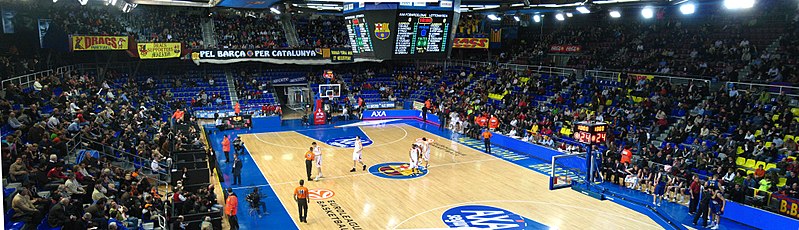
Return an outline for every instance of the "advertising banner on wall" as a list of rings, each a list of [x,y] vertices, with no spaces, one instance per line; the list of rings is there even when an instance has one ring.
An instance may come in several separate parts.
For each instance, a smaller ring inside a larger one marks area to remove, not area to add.
[[[489,39],[487,38],[455,38],[453,42],[452,48],[458,48],[479,49],[488,49],[489,47]]]
[[[128,50],[129,38],[126,36],[94,36],[72,35],[70,39],[72,51],[98,51],[121,50]]]

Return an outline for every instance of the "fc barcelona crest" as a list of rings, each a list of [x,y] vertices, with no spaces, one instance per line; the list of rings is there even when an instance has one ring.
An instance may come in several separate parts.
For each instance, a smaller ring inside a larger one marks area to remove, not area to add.
[[[389,23],[375,23],[375,35],[378,39],[383,40],[389,38],[390,34]]]

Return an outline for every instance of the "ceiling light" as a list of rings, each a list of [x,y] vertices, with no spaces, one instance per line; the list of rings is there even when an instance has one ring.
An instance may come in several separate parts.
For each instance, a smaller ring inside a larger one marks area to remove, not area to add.
[[[534,15],[533,18],[534,22],[540,22],[541,20],[541,19],[540,15]]]
[[[80,4],[85,6],[88,2],[88,0],[78,0]]]
[[[583,14],[586,14],[591,12],[588,8],[584,6],[581,6],[576,8],[577,11]]]
[[[614,18],[618,18],[622,16],[621,15],[619,11],[617,11],[613,10],[615,11],[610,11],[610,16]]]
[[[555,17],[557,20],[561,21],[565,20],[564,15],[561,13],[559,13],[555,15]]]
[[[751,8],[755,5],[755,0],[725,0],[723,4],[728,9],[746,9]]]
[[[679,9],[681,13],[685,15],[692,14],[695,12],[695,5],[692,3],[685,3],[687,4],[682,4]]]
[[[566,17],[573,17],[573,13],[569,12],[567,12],[566,15]]]
[[[282,13],[277,9],[273,7],[269,9],[271,10],[270,11],[275,14],[279,14],[278,15]]]
[[[654,12],[652,8],[650,7],[644,7],[646,8],[642,9],[641,13],[644,18],[649,19],[653,17],[654,16]]]
[[[487,16],[490,20],[496,21],[500,20],[500,18],[493,14],[491,14]]]
[[[513,19],[517,22],[521,21],[519,20],[521,19],[517,16],[513,16]]]

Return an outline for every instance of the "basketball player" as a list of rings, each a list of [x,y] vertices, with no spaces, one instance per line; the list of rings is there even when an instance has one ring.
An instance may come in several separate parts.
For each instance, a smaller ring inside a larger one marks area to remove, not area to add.
[[[362,168],[365,172],[366,166],[362,160],[362,156],[363,146],[362,142],[359,136],[355,136],[355,147],[353,151],[353,167],[350,171],[350,172],[354,172],[356,171],[355,167],[359,161],[362,166]]]
[[[418,159],[420,151],[419,152],[419,147],[417,144],[413,144],[411,149],[410,152],[410,160],[409,167],[411,170],[412,175],[416,175],[417,173],[418,168],[417,167],[418,163]]]
[[[429,165],[430,153],[430,143],[426,137],[422,137],[422,144],[421,146],[422,158],[425,162],[425,164],[424,168],[427,169]]]
[[[312,142],[312,146],[315,162],[315,164],[317,168],[317,175],[314,180],[317,181],[321,178],[323,177],[322,172],[322,155],[320,147],[318,146],[316,142]]]

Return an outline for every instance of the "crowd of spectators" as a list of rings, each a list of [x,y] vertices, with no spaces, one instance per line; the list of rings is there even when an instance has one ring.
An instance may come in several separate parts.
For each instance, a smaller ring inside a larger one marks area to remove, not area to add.
[[[137,82],[126,82],[116,85],[110,82],[123,76],[111,71],[101,74],[77,71],[47,76],[36,80],[29,89],[22,89],[13,84],[7,85],[0,101],[4,134],[2,145],[4,171],[9,183],[20,183],[17,192],[6,198],[12,200],[12,221],[22,221],[31,226],[37,226],[46,217],[45,225],[67,229],[114,229],[137,228],[144,222],[152,222],[163,216],[171,223],[180,221],[179,215],[207,212],[216,201],[211,188],[183,192],[180,183],[166,185],[164,170],[170,168],[172,151],[202,148],[194,119],[178,109],[169,123],[162,119],[162,114],[170,114],[168,102],[163,97],[140,94]],[[78,155],[79,162],[72,160],[78,149],[92,149],[100,151],[95,156],[87,152]],[[168,194],[165,186],[175,186],[174,193]],[[174,212],[171,207],[172,203],[181,204]]]
[[[791,108],[797,102],[791,97],[758,91],[750,92],[723,87],[713,92],[705,81],[694,81],[683,84],[673,84],[663,79],[624,74],[618,79],[600,79],[587,76],[578,81],[575,76],[550,76],[527,72],[518,72],[492,66],[463,67],[455,74],[462,76],[447,86],[438,81],[434,85],[442,84],[432,100],[439,116],[446,117],[446,125],[454,131],[475,138],[487,127],[478,122],[481,117],[496,117],[500,124],[496,131],[513,137],[564,151],[578,150],[561,140],[571,138],[573,123],[584,121],[607,122],[611,124],[606,143],[600,146],[603,153],[603,174],[606,180],[651,193],[655,187],[654,175],[662,171],[669,175],[663,181],[670,192],[669,200],[676,202],[689,202],[685,195],[694,175],[698,175],[701,183],[716,187],[730,200],[759,206],[764,204],[761,199],[744,200],[745,194],[752,194],[753,189],[796,198],[799,189],[797,155],[797,146],[792,134],[799,134],[799,125]],[[744,167],[737,157],[764,162],[754,168]],[[502,94],[510,91],[500,101],[488,98],[488,94]],[[563,89],[552,94],[552,89]],[[637,184],[630,185],[634,177]]]
[[[195,49],[202,48],[204,44],[202,37],[202,24],[206,22],[207,18],[198,11],[192,10],[172,8],[154,7],[147,7],[144,9],[137,10],[125,16],[130,20],[130,27],[131,34],[135,34],[137,42],[183,42],[187,47]]]
[[[218,13],[213,16],[216,32],[215,32],[218,48],[244,49],[275,48],[284,48],[288,46],[284,33],[280,25],[279,20],[276,15],[264,13],[246,12],[239,12],[230,14]]]
[[[304,14],[303,18],[294,18],[301,47],[324,48],[334,48],[349,47],[349,42],[345,23],[342,17],[321,17],[313,19],[303,19],[308,16]]]

